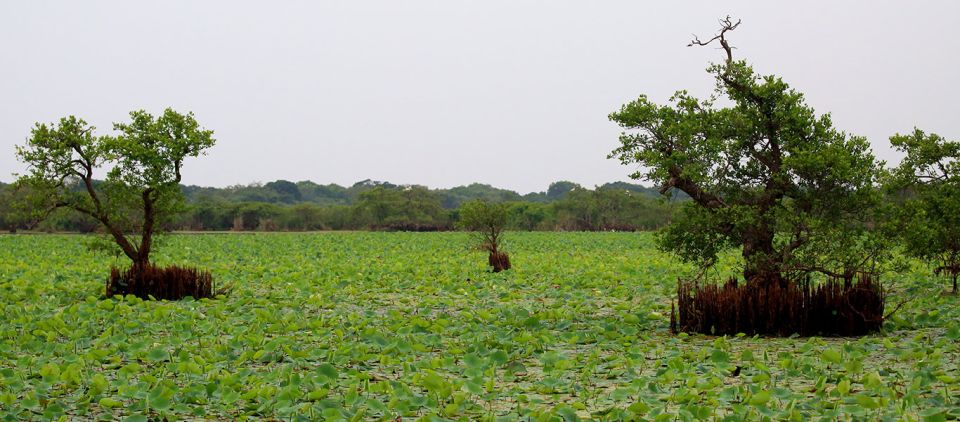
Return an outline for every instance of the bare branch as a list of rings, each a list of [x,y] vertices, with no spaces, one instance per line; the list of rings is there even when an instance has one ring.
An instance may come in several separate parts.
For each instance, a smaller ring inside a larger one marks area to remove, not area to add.
[[[883,317],[884,320],[888,319],[892,316],[903,307],[903,306],[912,301],[917,297],[915,295],[914,297],[910,297],[903,300],[892,310],[885,315]]]
[[[720,32],[710,39],[706,41],[701,41],[695,34],[692,41],[687,46],[706,46],[717,40],[726,53],[728,63],[733,61],[732,54],[732,49],[725,37],[727,32],[735,30],[741,23],[739,19],[734,23],[729,15],[719,21],[721,28]]]

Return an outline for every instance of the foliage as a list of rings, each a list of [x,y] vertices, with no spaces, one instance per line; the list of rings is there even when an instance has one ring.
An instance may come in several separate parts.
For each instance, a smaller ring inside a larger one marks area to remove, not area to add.
[[[510,257],[502,250],[503,242],[503,235],[508,223],[508,208],[506,204],[498,203],[492,203],[481,200],[475,200],[465,203],[461,208],[459,214],[459,223],[462,228],[471,232],[476,242],[476,247],[489,253],[488,262],[495,272],[511,269]]]
[[[216,231],[237,230],[250,231],[263,230],[298,231],[321,230],[449,230],[455,226],[457,210],[462,203],[474,199],[508,203],[509,210],[508,227],[512,230],[565,230],[588,231],[612,230],[625,231],[648,230],[662,226],[669,222],[678,201],[664,202],[653,197],[656,192],[644,186],[622,182],[608,183],[592,189],[578,188],[571,195],[563,194],[562,199],[548,200],[545,192],[533,193],[522,196],[513,192],[479,184],[446,189],[427,189],[416,186],[401,186],[380,182],[362,182],[350,187],[278,180],[273,182],[223,188],[202,188],[194,186],[180,186],[186,200],[182,211],[160,225],[163,230]],[[97,229],[100,223],[88,216],[60,212],[49,216],[34,227],[38,230],[52,232],[74,231],[87,232]],[[0,187],[0,221],[21,221],[16,212],[4,208],[4,193]],[[370,211],[379,207],[387,224],[380,223]],[[438,197],[443,210],[436,208]],[[102,183],[94,180],[94,187]]]
[[[451,419],[456,420],[653,420],[657,419],[804,420],[948,420],[960,417],[960,311],[954,297],[942,297],[923,268],[884,281],[913,298],[885,324],[884,333],[855,339],[722,337],[668,334],[670,300],[676,292],[673,281],[694,271],[657,250],[649,233],[510,233],[510,248],[526,261],[506,275],[490,273],[476,257],[448,253],[468,241],[465,233],[387,233],[339,232],[312,234],[219,234],[166,236],[167,245],[154,253],[157,265],[190,261],[235,284],[232,294],[222,299],[177,302],[145,301],[130,296],[101,299],[104,275],[117,260],[87,251],[80,235],[0,236],[0,408],[0,420],[198,419],[339,420]],[[734,276],[734,256],[722,255],[716,269]]]
[[[285,203],[294,203],[302,201],[302,195],[297,185],[292,182],[284,180],[278,180],[276,181],[267,183],[264,187],[272,190],[279,195],[279,201]]]
[[[518,193],[508,190],[496,188],[485,184],[474,183],[466,186],[460,186],[444,190],[438,190],[438,194],[441,196],[444,207],[450,209],[458,208],[465,202],[472,200],[480,199],[492,202],[507,202],[520,201],[522,198]]]
[[[16,202],[14,190],[12,186],[0,183],[0,231],[16,232],[20,228],[24,228],[24,222],[21,214],[17,212],[15,205]]]
[[[508,207],[501,203],[492,203],[481,200],[474,200],[464,204],[459,211],[459,223],[461,228],[473,232],[478,241],[477,248],[496,253],[502,244],[504,231],[506,230],[508,219]]]
[[[563,198],[554,204],[557,227],[566,230],[589,231],[623,231],[652,230],[667,224],[672,213],[668,205],[649,199],[646,195],[630,190],[624,190],[608,187],[592,190],[576,188],[566,193]]]
[[[936,134],[928,134],[916,128],[912,134],[891,136],[891,144],[899,151],[906,154],[898,168],[894,170],[889,186],[894,193],[903,195],[898,216],[903,225],[899,231],[909,254],[934,264],[936,272],[950,275],[953,280],[953,293],[957,293],[957,279],[960,274],[960,160],[960,142],[947,140]]]
[[[551,222],[555,221],[554,214],[554,207],[550,205],[536,202],[514,202],[508,204],[508,226],[510,229],[528,231],[541,230],[551,225]]]
[[[434,231],[446,229],[450,225],[449,214],[442,206],[438,196],[424,187],[413,186],[400,190],[378,186],[360,194],[357,208],[361,218],[369,227],[383,229],[413,231]]]
[[[550,200],[559,200],[563,198],[568,193],[577,189],[583,189],[580,185],[573,182],[567,181],[559,181],[550,184],[546,193],[546,197]]]
[[[210,130],[201,129],[191,113],[181,114],[167,108],[162,115],[155,117],[142,110],[130,112],[130,123],[114,123],[117,136],[96,136],[94,127],[74,116],[65,117],[55,124],[36,124],[26,144],[17,148],[17,157],[29,166],[28,173],[17,179],[17,185],[30,193],[32,207],[42,218],[57,208],[71,209],[97,220],[105,229],[122,252],[136,265],[148,264],[155,230],[160,229],[180,207],[182,196],[180,189],[181,171],[185,158],[198,156],[215,143]],[[94,181],[94,171],[109,167],[105,180],[101,184]],[[139,232],[139,240],[128,237],[130,232]]]
[[[708,68],[716,83],[715,95],[702,100],[680,90],[663,106],[642,95],[609,116],[626,131],[619,136],[621,145],[610,154],[625,164],[638,164],[640,169],[630,177],[651,181],[665,193],[673,189],[686,193],[692,200],[683,204],[672,224],[661,231],[660,246],[686,261],[708,266],[714,263],[721,251],[732,246],[742,251],[745,279],[759,278],[772,283],[785,278],[797,279],[814,271],[836,276],[851,272],[847,265],[879,256],[864,246],[878,243],[872,240],[850,244],[833,242],[825,249],[820,244],[829,239],[861,239],[873,236],[867,227],[879,198],[876,186],[881,167],[872,154],[869,143],[862,137],[850,136],[834,128],[829,115],[818,115],[805,102],[802,95],[776,76],[760,76],[744,61],[734,59],[725,34],[738,26],[727,20],[723,31],[716,37],[728,55],[725,61]]]

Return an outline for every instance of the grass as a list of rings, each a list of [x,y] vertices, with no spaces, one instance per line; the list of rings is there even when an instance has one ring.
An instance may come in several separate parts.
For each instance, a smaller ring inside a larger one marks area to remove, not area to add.
[[[127,298],[103,299],[103,284],[111,266],[124,262],[88,251],[82,236],[0,236],[0,418],[9,419],[260,419],[318,420],[419,418],[464,420],[683,419],[885,419],[944,420],[960,418],[960,308],[955,297],[940,295],[946,284],[929,276],[928,268],[884,279],[895,298],[914,297],[885,326],[884,333],[860,338],[768,338],[668,335],[669,311],[676,280],[687,269],[654,249],[652,235],[625,233],[511,233],[506,246],[515,269],[497,274],[489,272],[485,255],[471,250],[463,233],[180,234],[164,238],[155,259],[158,265],[180,264],[209,269],[218,283],[232,284],[232,294],[215,300],[158,302]]]

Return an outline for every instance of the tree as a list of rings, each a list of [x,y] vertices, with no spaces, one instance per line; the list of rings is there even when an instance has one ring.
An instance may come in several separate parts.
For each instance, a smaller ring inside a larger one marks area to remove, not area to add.
[[[276,230],[274,219],[280,216],[281,209],[278,205],[269,203],[259,202],[247,202],[236,204],[233,213],[233,230],[254,231],[252,230],[271,231]]]
[[[598,213],[593,192],[587,189],[578,186],[564,194],[562,198],[553,203],[557,225],[564,230],[583,231],[595,231],[600,230],[598,223],[600,219]]]
[[[302,201],[302,195],[296,183],[285,180],[278,180],[276,181],[267,183],[263,186],[266,188],[271,189],[281,196],[280,197],[279,202],[290,203],[294,203]]]
[[[16,232],[19,224],[16,220],[12,205],[13,199],[13,189],[9,186],[3,183],[0,183],[0,230],[6,230],[12,233]]]
[[[359,218],[367,222],[368,227],[382,229],[413,231],[430,231],[441,230],[448,227],[448,213],[442,206],[438,195],[421,186],[389,187],[379,185],[359,194],[356,210]]]
[[[715,95],[703,100],[679,90],[666,105],[656,104],[644,95],[608,116],[625,130],[620,137],[620,146],[609,155],[625,164],[639,164],[640,169],[630,177],[654,182],[663,194],[675,189],[684,192],[693,200],[682,205],[672,224],[659,233],[659,246],[680,256],[683,260],[709,267],[723,248],[741,248],[744,279],[766,283],[782,283],[816,272],[842,277],[846,261],[813,248],[824,239],[857,239],[868,233],[868,223],[878,198],[875,186],[881,168],[864,138],[846,134],[834,128],[829,115],[817,115],[800,94],[776,76],[760,76],[744,61],[735,59],[727,37],[740,23],[726,18],[718,35],[706,41],[695,40],[689,44],[703,46],[718,42],[726,55],[725,60],[708,68],[716,83]],[[834,244],[829,253],[842,255],[863,251],[864,246],[859,243],[848,245]],[[729,106],[717,106],[718,98]]]
[[[481,200],[473,200],[462,204],[459,213],[460,224],[462,228],[473,232],[478,243],[476,248],[489,252],[489,257],[488,261],[494,272],[499,272],[511,268],[508,254],[502,251],[503,234],[508,222],[508,206],[503,203],[492,203]]]
[[[18,178],[17,185],[28,188],[34,208],[44,215],[58,208],[68,208],[98,220],[122,253],[132,261],[134,269],[148,266],[155,232],[181,208],[182,196],[180,189],[181,171],[186,157],[198,157],[214,144],[211,131],[201,128],[191,113],[181,114],[169,108],[156,117],[142,110],[130,112],[130,122],[114,124],[117,136],[98,136],[94,134],[95,128],[82,119],[72,116],[63,118],[57,123],[35,125],[25,145],[17,147],[17,157],[28,166],[28,173]],[[110,168],[103,183],[94,183],[94,172],[105,167]]]
[[[550,184],[546,193],[547,198],[552,201],[558,200],[563,198],[567,193],[582,187],[580,185],[573,182],[567,181],[558,181]]]
[[[900,220],[904,225],[899,229],[908,254],[935,264],[935,273],[952,276],[953,294],[958,292],[957,280],[960,273],[960,142],[947,140],[936,134],[928,134],[916,128],[913,133],[906,135],[898,134],[890,138],[892,144],[897,150],[907,155],[894,171],[890,186],[895,193],[902,193],[904,197],[900,207]]]
[[[475,199],[481,199],[493,202],[502,202],[515,201],[521,199],[520,195],[515,192],[508,190],[496,188],[486,184],[474,183],[466,186],[460,186],[438,191],[441,195],[442,203],[445,208],[451,209],[459,207],[464,202]]]
[[[541,229],[541,225],[546,221],[549,216],[550,209],[548,205],[536,202],[512,202],[507,205],[508,209],[508,218],[509,226],[513,229],[531,231]]]
[[[306,203],[301,203],[293,206],[288,210],[284,228],[296,230],[315,230],[324,229],[322,217],[323,209],[318,205]]]

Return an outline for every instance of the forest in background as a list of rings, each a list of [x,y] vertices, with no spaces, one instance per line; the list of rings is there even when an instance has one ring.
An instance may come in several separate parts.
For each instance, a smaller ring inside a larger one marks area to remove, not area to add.
[[[568,181],[553,182],[546,191],[524,194],[479,183],[446,189],[432,189],[417,185],[399,185],[381,181],[364,180],[347,187],[335,184],[322,185],[309,181],[276,181],[220,188],[186,185],[181,187],[185,200],[183,211],[175,219],[164,223],[167,230],[196,231],[293,231],[338,230],[440,231],[457,229],[459,206],[467,201],[478,200],[508,204],[509,228],[513,230],[604,231],[632,231],[657,229],[669,222],[679,196],[667,201],[654,189],[637,184],[613,182],[590,189]],[[99,222],[82,214],[59,210],[37,224],[31,216],[18,211],[13,204],[16,193],[12,185],[0,183],[0,228],[9,231],[26,229],[53,232],[90,232],[99,230]]]

